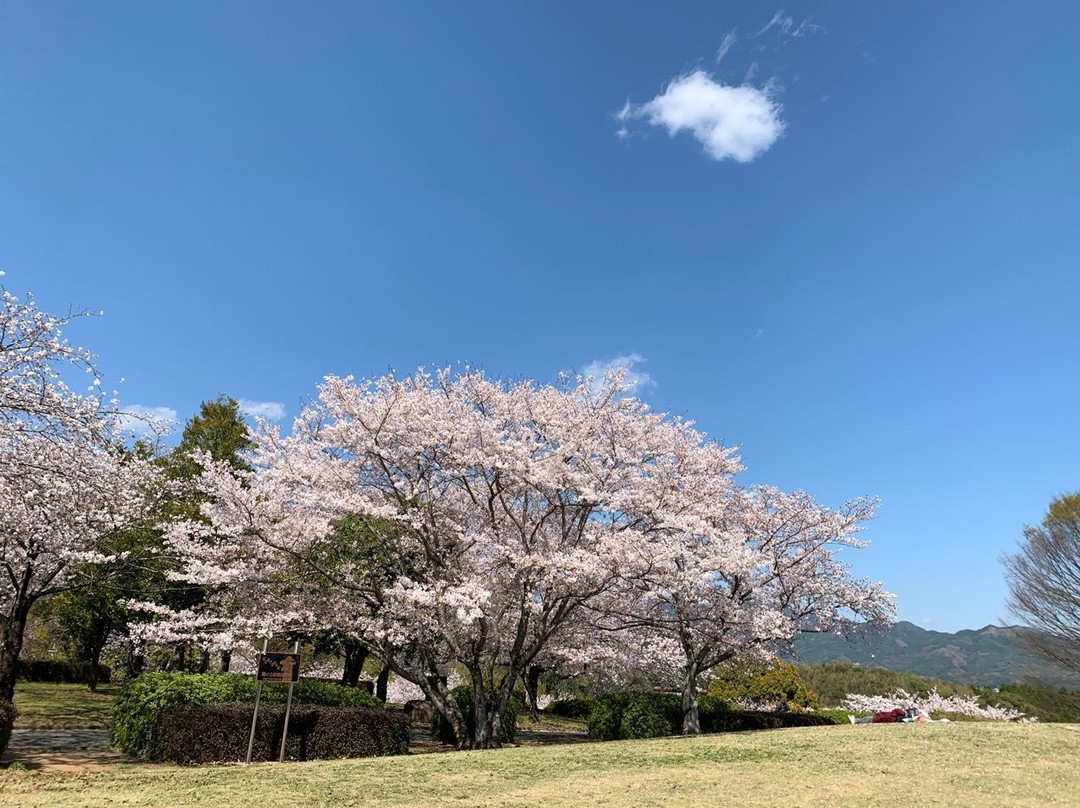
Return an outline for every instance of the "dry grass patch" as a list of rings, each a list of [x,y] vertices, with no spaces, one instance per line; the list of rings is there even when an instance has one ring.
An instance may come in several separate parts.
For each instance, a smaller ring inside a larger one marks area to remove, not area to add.
[[[1076,805],[1080,787],[1080,734],[1063,725],[976,724],[843,726],[700,737],[553,746],[365,760],[188,769],[133,765],[81,776],[0,772],[0,801],[25,808],[91,806],[188,806],[196,801],[208,806],[381,806],[512,806],[644,808],[651,806],[849,806],[998,805],[1021,806]]]

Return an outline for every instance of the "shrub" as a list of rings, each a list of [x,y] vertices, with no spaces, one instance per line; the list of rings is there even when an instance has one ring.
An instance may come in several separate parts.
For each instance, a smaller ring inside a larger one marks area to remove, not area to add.
[[[800,713],[778,713],[774,712],[737,710],[738,711],[723,711],[702,716],[702,732],[733,732],[815,726],[826,726],[838,723],[833,717],[808,712]],[[843,721],[847,721],[845,713]]]
[[[293,760],[308,760],[407,754],[411,727],[403,713],[388,710],[346,707],[300,706],[291,710],[285,756]],[[149,759],[159,762],[167,761],[184,764],[235,761],[245,759],[251,724],[253,705],[249,703],[226,704],[187,704],[170,706],[161,710],[149,749]],[[284,725],[284,706],[272,704],[260,707],[252,753],[252,760],[274,760],[278,758]]]
[[[91,667],[89,663],[72,663],[67,661],[50,659],[48,660],[19,660],[16,667],[16,677],[25,681],[38,682],[84,684],[89,683],[90,679]],[[97,665],[97,683],[109,683],[111,676],[111,669],[102,665]]]
[[[669,736],[681,733],[683,716],[680,696],[673,694],[644,692],[646,693],[633,693],[622,714],[619,734],[622,739],[637,739]]]
[[[0,700],[0,755],[4,752],[10,739],[14,723],[17,713],[12,703],[5,700]]]
[[[682,712],[680,695],[646,692],[628,692],[602,696],[595,700],[589,715],[588,732],[590,739],[611,740],[656,737],[681,733]]]
[[[593,700],[572,698],[553,701],[544,711],[552,715],[566,718],[581,719],[587,719],[594,703]]]
[[[114,702],[111,741],[115,747],[129,754],[145,756],[149,754],[154,729],[163,710],[174,705],[240,702],[253,702],[256,688],[255,678],[234,674],[147,673],[125,684],[118,693]],[[358,688],[350,688],[322,681],[301,680],[294,687],[294,705],[382,708],[382,704],[373,696]],[[261,701],[268,704],[283,703],[287,696],[287,686],[276,684],[263,686]]]
[[[475,715],[473,691],[470,685],[461,685],[451,690],[451,695],[457,703],[463,715],[467,729],[470,735],[475,734]],[[516,739],[517,723],[517,717],[522,704],[516,696],[511,696],[505,723],[503,727],[503,735],[499,740],[503,742],[512,742]],[[452,726],[440,713],[436,712],[433,717],[432,724],[432,735],[444,743],[451,744],[455,742]]]
[[[728,663],[718,668],[708,686],[709,695],[735,702],[743,703],[746,707],[751,704],[772,705],[783,703],[793,712],[815,709],[818,704],[818,696],[807,687],[800,677],[798,669],[790,663],[779,661],[763,663],[741,661]]]

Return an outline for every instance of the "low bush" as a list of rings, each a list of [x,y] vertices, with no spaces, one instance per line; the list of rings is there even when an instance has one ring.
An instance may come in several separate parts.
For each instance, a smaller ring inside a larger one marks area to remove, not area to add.
[[[19,660],[16,667],[16,677],[25,681],[38,682],[81,684],[86,684],[90,682],[91,666],[87,663],[72,663],[65,660]],[[97,684],[110,683],[111,669],[102,665],[97,665]]]
[[[593,700],[585,699],[570,698],[554,701],[544,711],[549,714],[560,717],[578,719],[587,719],[593,706]]]
[[[16,710],[11,702],[0,699],[0,755],[4,752],[10,739],[15,719],[17,714]]]
[[[470,685],[461,685],[451,690],[451,695],[457,703],[463,715],[470,736],[475,733],[475,715],[473,691]],[[502,742],[512,742],[516,739],[517,719],[521,706],[521,702],[516,696],[512,696],[503,730]],[[444,743],[451,744],[455,742],[452,726],[440,713],[436,712],[433,717],[432,724],[432,735]]]
[[[147,673],[125,684],[118,693],[114,702],[111,741],[115,747],[128,754],[144,756],[149,754],[154,729],[163,710],[174,705],[243,702],[253,703],[257,684],[253,677],[231,674]],[[327,682],[302,680],[294,686],[294,704],[340,707],[382,708],[382,703],[362,689],[345,687]],[[287,685],[274,684],[263,686],[261,700],[266,704],[284,703],[287,696]]]
[[[411,729],[407,717],[396,711],[348,707],[294,706],[291,712],[286,743],[286,758],[293,760],[310,760],[407,754]],[[160,712],[147,756],[153,761],[186,764],[236,761],[245,759],[251,725],[253,705],[249,703],[226,704],[188,704],[166,707]],[[251,759],[258,761],[277,760],[284,726],[284,706],[273,704],[260,707]]]
[[[760,711],[747,711],[738,710],[710,714],[702,717],[702,731],[711,733],[726,732],[734,732],[816,726],[828,726],[838,723],[832,717],[808,713],[784,713]],[[844,722],[848,721],[845,713]]]
[[[674,694],[647,692],[627,692],[601,696],[594,701],[588,720],[588,732],[590,739],[611,740],[658,737],[677,734],[681,731],[682,718],[681,697]]]
[[[680,696],[672,693],[628,692],[603,696],[595,700],[589,716],[588,737],[600,740],[617,740],[656,737],[681,734],[683,717]],[[846,712],[840,717],[815,713],[779,713],[740,710],[725,700],[714,696],[701,696],[698,703],[701,732],[726,732],[793,727],[830,725],[847,721]]]

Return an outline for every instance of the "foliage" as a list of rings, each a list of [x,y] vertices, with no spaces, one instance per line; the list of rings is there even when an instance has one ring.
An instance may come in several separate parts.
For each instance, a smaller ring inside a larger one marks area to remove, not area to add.
[[[837,707],[842,703],[848,693],[859,693],[867,695],[886,695],[901,689],[913,694],[926,694],[935,690],[943,696],[975,696],[975,689],[969,685],[960,685],[907,673],[888,670],[883,668],[858,666],[847,663],[824,663],[807,666],[799,666],[798,672],[801,679],[811,691],[816,692],[822,705]]]
[[[556,716],[579,719],[587,719],[593,706],[593,700],[589,699],[570,698],[557,700],[552,702],[545,708],[545,712]]]
[[[13,704],[9,701],[0,699],[0,755],[2,755],[10,739],[14,723],[17,713]]]
[[[817,694],[811,691],[802,680],[796,667],[792,663],[777,661],[765,662],[742,661],[724,664],[716,669],[706,691],[711,696],[741,704],[774,705],[784,704],[787,709],[796,712],[815,709],[818,704]]]
[[[1041,721],[1049,722],[1080,723],[1080,691],[1072,691],[1031,684],[1004,684],[999,688],[975,688],[982,703],[991,702],[1037,718]]]
[[[599,740],[622,740],[655,737],[678,734],[681,730],[683,715],[680,696],[675,694],[650,692],[627,692],[603,696],[595,700],[593,709],[589,714],[588,737]],[[698,700],[702,732],[726,732],[804,726],[818,726],[838,723],[830,716],[808,712],[800,713],[783,713],[755,710],[740,710],[718,696],[706,696]]]
[[[96,671],[86,662],[69,662],[65,660],[20,660],[15,670],[18,679],[31,682],[67,683],[88,684],[92,679],[96,682],[107,683],[111,680],[111,669],[98,664]]]
[[[460,685],[449,692],[462,714],[467,729],[470,734],[475,732],[476,715],[473,688],[468,685]],[[517,727],[517,720],[522,704],[516,696],[510,700],[503,727],[503,734],[498,740],[502,742],[512,742],[516,739]],[[432,735],[444,743],[455,744],[455,735],[452,727],[443,715],[437,712],[433,717],[431,729]]]
[[[257,682],[252,677],[228,674],[147,673],[125,684],[118,693],[114,704],[111,734],[112,744],[125,753],[146,756],[151,748],[152,733],[164,708],[180,704],[198,704],[254,701]],[[382,704],[366,691],[314,680],[300,680],[294,687],[294,704],[379,708]],[[265,703],[283,703],[287,695],[287,685],[264,685],[261,698]]]
[[[407,754],[410,736],[409,721],[402,713],[384,710],[347,707],[294,706],[290,714],[285,753],[289,760],[309,760]],[[161,711],[148,755],[151,760],[188,764],[243,760],[246,754],[254,706],[250,703],[188,704],[169,706]],[[260,706],[252,754],[253,761],[277,760],[284,727],[285,710],[279,705]]]
[[[595,699],[588,717],[588,733],[590,738],[601,740],[616,740],[666,736],[678,733],[682,717],[681,701],[678,695],[643,691],[633,691],[605,695]]]
[[[756,710],[723,710],[714,712],[702,711],[702,729],[706,732],[735,732],[802,727],[827,726],[839,723],[832,715],[813,712],[795,713],[784,713]],[[847,723],[846,714],[843,723]]]
[[[1034,631],[1022,633],[1021,640],[1031,652],[1080,674],[1080,492],[1055,498],[1050,504],[1047,514],[1039,526],[1029,526],[1024,529],[1024,541],[1018,553],[1003,559],[1010,592],[1008,604],[1011,612]]]

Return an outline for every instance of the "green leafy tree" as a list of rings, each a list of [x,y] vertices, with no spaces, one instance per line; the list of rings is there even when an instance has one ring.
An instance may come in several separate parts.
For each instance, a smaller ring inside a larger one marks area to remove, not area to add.
[[[189,519],[201,521],[200,508],[205,498],[187,485],[203,471],[198,454],[207,453],[213,462],[226,462],[238,472],[251,470],[244,454],[255,446],[237,400],[221,393],[216,399],[202,402],[198,415],[187,420],[180,442],[167,459],[166,475],[180,486],[178,493],[167,502],[162,514],[162,521]],[[173,609],[198,609],[212,592],[208,588],[173,582],[161,588],[156,600]],[[189,667],[188,643],[178,643],[174,649],[174,656],[168,666],[182,670]],[[221,673],[228,672],[231,662],[231,652],[225,649],[221,654],[219,669]],[[200,673],[209,669],[210,654],[203,650],[196,664]]]

